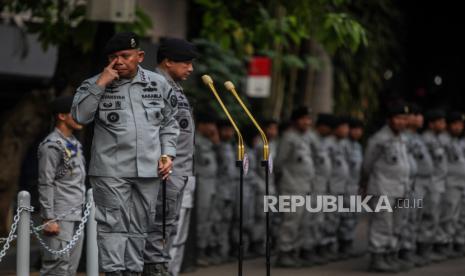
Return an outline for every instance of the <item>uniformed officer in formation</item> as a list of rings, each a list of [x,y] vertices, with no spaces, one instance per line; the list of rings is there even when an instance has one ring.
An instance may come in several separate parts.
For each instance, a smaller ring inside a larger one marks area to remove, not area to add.
[[[445,233],[445,239],[441,245],[443,254],[447,257],[455,257],[460,256],[460,247],[457,236],[461,234],[465,229],[461,228],[459,224],[460,212],[463,212],[461,203],[464,199],[465,160],[465,145],[462,136],[464,129],[464,122],[465,118],[463,113],[458,112],[451,112],[447,117],[447,123],[448,125],[444,143],[446,149],[446,153],[448,165],[446,184],[446,189],[441,206],[441,218],[443,221],[443,228]],[[459,250],[454,250],[454,247]]]
[[[38,152],[39,167],[38,171],[39,175],[39,198],[41,214],[45,227],[43,228],[44,240],[49,247],[55,250],[63,249],[71,240],[82,218],[83,205],[85,204],[85,160],[80,142],[73,136],[73,132],[82,128],[70,115],[73,96],[64,96],[54,100],[51,104],[51,108],[55,121],[55,128],[43,141],[39,146]],[[68,253],[60,255],[54,255],[43,248],[41,275],[62,275],[71,276],[76,274],[82,250],[83,237],[81,236],[75,246]]]
[[[364,158],[363,169],[368,178],[367,189],[367,193],[373,196],[374,208],[381,196],[386,196],[390,206],[394,207],[391,212],[384,210],[372,213],[369,232],[369,249],[371,256],[370,269],[374,271],[386,272],[398,270],[398,245],[399,241],[398,236],[402,226],[402,218],[398,208],[394,208],[399,200],[404,198],[409,179],[409,162],[407,148],[407,137],[403,134],[407,124],[407,116],[409,109],[407,105],[398,104],[393,106],[389,109],[386,125],[369,139]]]
[[[361,178],[361,172],[363,161],[363,152],[361,142],[362,137],[363,139],[364,129],[363,122],[356,118],[348,118],[349,128],[348,138],[344,144],[348,167],[348,179],[344,193],[344,206],[350,206],[350,197],[357,196],[359,192],[359,186]],[[351,212],[341,214],[341,220],[338,243],[339,247],[339,257],[343,259],[348,257],[355,256],[354,248],[353,248],[357,223],[357,213]]]
[[[427,129],[423,132],[422,137],[423,141],[427,147],[428,153],[432,161],[432,169],[427,187],[426,187],[423,199],[425,203],[423,208],[422,217],[420,223],[420,228],[419,239],[421,242],[421,251],[424,257],[431,261],[438,261],[444,259],[440,252],[442,249],[442,242],[445,241],[445,234],[442,227],[441,220],[441,201],[446,190],[447,165],[448,164],[445,145],[443,140],[446,128],[446,115],[444,111],[438,109],[432,110],[426,113]]]
[[[306,196],[310,194],[314,175],[314,167],[308,133],[312,122],[308,108],[302,107],[293,111],[291,118],[292,127],[283,134],[276,159],[276,163],[280,171],[280,178],[278,184],[278,190],[280,195],[295,195]],[[295,267],[301,264],[300,260],[303,241],[315,238],[308,236],[305,227],[307,225],[304,219],[306,214],[304,208],[297,208],[295,212],[283,213],[277,242],[278,258],[276,265],[284,267]]]
[[[215,220],[218,216],[215,213],[215,207],[214,203],[217,198],[218,189],[217,188],[218,182],[217,178],[218,172],[217,151],[220,140],[215,118],[211,114],[203,113],[199,113],[196,118],[197,126],[197,133],[195,139],[195,172],[197,184],[196,189],[196,226],[197,264],[200,266],[207,266],[218,261],[219,252],[218,251],[217,236],[214,235],[214,226]]]
[[[147,234],[156,230],[158,226],[155,222],[157,199],[161,178],[167,178],[172,167],[172,160],[176,155],[176,149],[179,127],[175,117],[178,107],[178,98],[173,89],[163,76],[139,67],[144,58],[144,52],[140,50],[138,37],[133,33],[117,33],[110,39],[105,47],[104,51],[109,63],[101,73],[84,81],[78,89],[73,102],[72,113],[74,119],[81,124],[95,123],[89,172],[89,180],[93,187],[96,212],[100,270],[108,275],[138,275],[143,271],[144,261],[144,252]],[[169,158],[166,164],[161,162],[161,155],[165,155]]]
[[[195,46],[187,41],[180,39],[169,38],[161,41],[157,54],[157,60],[158,66],[155,71],[162,75],[168,82],[173,90],[176,97],[178,112],[174,117],[178,123],[180,130],[176,146],[176,157],[173,162],[173,167],[172,172],[166,182],[166,213],[163,214],[163,195],[159,192],[157,202],[155,223],[157,227],[148,236],[144,256],[145,265],[143,275],[150,276],[169,275],[168,270],[169,261],[173,261],[172,269],[178,274],[182,260],[182,252],[173,252],[177,259],[175,261],[170,254],[170,250],[179,246],[179,241],[176,237],[184,191],[185,187],[195,181],[193,174],[194,142],[195,129],[191,106],[180,84],[181,81],[185,81],[193,71],[193,59],[197,57]],[[163,241],[163,215],[165,216],[165,221],[166,225],[165,232],[166,241]],[[184,228],[188,226],[188,221],[181,221]],[[186,235],[186,229],[181,229],[180,234]]]
[[[220,141],[217,152],[218,171],[217,180],[218,178],[217,191],[217,197],[214,203],[215,215],[216,215],[214,228],[218,241],[218,248],[216,249],[218,262],[222,263],[229,260],[232,252],[231,241],[230,235],[232,230],[235,201],[235,183],[237,183],[238,171],[236,166],[237,152],[234,142],[235,131],[228,120],[221,120],[217,122]]]
[[[328,195],[329,189],[329,181],[332,169],[332,164],[329,147],[332,140],[331,137],[335,122],[335,115],[324,113],[320,113],[317,118],[314,131],[314,138],[312,141],[312,150],[315,168],[315,177],[313,183],[313,195],[318,196]],[[327,221],[328,217],[327,213],[319,212],[315,214],[315,219],[311,223],[316,224],[315,238],[316,242],[315,247],[315,255],[313,260],[316,264],[322,264],[328,262],[332,242],[334,242],[327,232]]]

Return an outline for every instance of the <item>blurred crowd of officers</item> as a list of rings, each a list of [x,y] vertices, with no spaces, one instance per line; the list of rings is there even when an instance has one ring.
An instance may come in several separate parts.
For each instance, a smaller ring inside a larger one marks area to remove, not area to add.
[[[272,195],[334,195],[343,197],[345,206],[349,206],[349,197],[357,195],[371,195],[374,204],[380,196],[387,196],[393,212],[368,213],[368,250],[371,256],[369,270],[384,272],[403,271],[465,254],[465,193],[463,184],[465,179],[465,140],[463,136],[464,115],[459,112],[447,113],[441,110],[431,110],[423,113],[417,105],[395,104],[388,109],[385,125],[368,140],[363,150],[364,123],[358,119],[330,114],[317,114],[314,125],[312,121],[313,114],[306,108],[298,108],[292,114],[290,122],[284,126],[273,120],[264,122],[264,129],[270,141],[270,150],[274,165],[274,172],[270,178],[270,190]],[[214,121],[212,116],[199,115],[197,121],[195,170],[197,179],[196,205],[197,217],[197,261],[200,266],[225,262],[237,255],[239,214],[239,172],[235,165],[234,130],[227,121]],[[354,244],[361,213],[309,212],[303,208],[297,208],[296,212],[271,214],[271,230],[273,249],[277,256],[274,262],[276,266],[285,267],[311,266],[358,256],[362,253]],[[247,256],[263,256],[265,245],[265,214],[263,209],[265,190],[264,168],[260,165],[263,149],[258,136],[247,141],[247,151],[250,162],[249,171],[244,180],[244,246]]]

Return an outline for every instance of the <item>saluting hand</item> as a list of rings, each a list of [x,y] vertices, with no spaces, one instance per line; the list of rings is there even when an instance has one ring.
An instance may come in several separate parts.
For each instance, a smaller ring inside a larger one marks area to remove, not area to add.
[[[109,65],[105,67],[99,78],[96,82],[96,84],[100,86],[105,87],[115,80],[119,79],[118,71],[113,68],[117,60],[117,58],[116,58],[112,60]]]

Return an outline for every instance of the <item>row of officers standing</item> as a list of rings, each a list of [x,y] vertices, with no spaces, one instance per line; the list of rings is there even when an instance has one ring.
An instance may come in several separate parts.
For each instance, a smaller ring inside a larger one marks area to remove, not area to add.
[[[283,133],[278,135],[278,123],[270,120],[264,124],[266,133],[270,141],[270,151],[274,161],[274,172],[270,185],[272,195],[322,196],[326,195],[341,196],[344,206],[350,206],[350,196],[372,196],[370,203],[373,210],[381,197],[386,197],[393,212],[384,211],[368,213],[368,250],[371,256],[369,270],[381,272],[395,272],[407,270],[434,262],[465,255],[465,140],[463,136],[465,116],[459,112],[447,113],[441,110],[431,110],[423,114],[417,105],[396,104],[389,107],[386,118],[386,124],[369,139],[364,151],[361,142],[364,131],[363,121],[352,118],[319,113],[313,127],[310,111],[306,108],[298,108],[292,113],[290,125],[282,128]],[[234,132],[230,125],[222,121],[215,124],[210,115],[197,119],[199,134],[196,139],[197,206],[197,251],[199,264],[220,263],[228,260],[237,251],[239,214],[238,175],[234,162],[235,149],[232,143]],[[359,250],[355,250],[356,230],[361,214],[354,212],[309,212],[304,208],[296,208],[296,212],[272,213],[272,236],[274,252],[278,254],[274,265],[282,267],[310,266],[361,255]],[[263,203],[265,191],[264,171],[259,162],[262,155],[262,146],[257,136],[246,145],[251,167],[245,178],[244,201],[245,250],[252,256],[263,255],[265,244],[265,216]]]
[[[43,232],[49,247],[58,250],[67,246],[82,217],[86,177],[93,188],[96,213],[100,271],[109,276],[147,275],[152,276],[178,275],[184,256],[195,255],[199,266],[229,261],[237,252],[239,215],[238,210],[238,171],[235,165],[234,131],[227,122],[215,120],[213,115],[199,110],[194,124],[192,108],[180,84],[193,72],[193,60],[198,56],[195,47],[185,40],[167,39],[161,42],[157,55],[158,66],[152,72],[138,65],[145,59],[137,36],[132,33],[118,33],[109,40],[104,50],[109,63],[101,73],[84,81],[72,97],[58,98],[52,105],[56,128],[39,146],[39,201],[45,226]],[[439,111],[428,113],[427,131],[421,135],[417,134],[423,125],[421,113],[413,108],[401,105],[390,108],[386,126],[371,138],[363,155],[360,141],[363,135],[363,123],[357,120],[319,113],[314,128],[308,108],[298,108],[292,113],[291,122],[279,134],[277,121],[268,121],[265,125],[275,169],[270,185],[272,195],[356,195],[360,190],[375,196],[387,195],[392,202],[412,197],[423,198],[424,208],[396,209],[392,212],[370,214],[369,249],[372,255],[371,268],[378,271],[393,271],[463,253],[465,240],[459,227],[463,224],[461,175],[465,161],[462,139],[463,119],[460,114],[451,114],[446,132],[445,116]],[[296,213],[272,214],[273,246],[277,253],[276,265],[289,267],[325,263],[329,261],[352,256],[358,216],[354,213],[311,213],[299,208]],[[261,144],[247,130],[249,166],[244,188],[244,225],[246,250],[252,254],[264,254],[265,216],[263,204],[265,190],[264,171],[260,166]],[[78,243],[69,253],[60,255],[43,252],[41,275],[75,275],[82,245]],[[79,142],[72,133],[93,122],[93,135],[88,172]],[[184,252],[191,218],[195,218],[195,252]],[[160,192],[163,184],[166,188],[166,197]]]

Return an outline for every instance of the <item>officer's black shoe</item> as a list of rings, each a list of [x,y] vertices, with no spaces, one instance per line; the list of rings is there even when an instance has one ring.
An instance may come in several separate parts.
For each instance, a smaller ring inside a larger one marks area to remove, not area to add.
[[[169,274],[167,270],[167,265],[162,263],[154,263],[150,264],[144,264],[144,268],[142,274],[142,276],[169,276]],[[132,274],[124,274],[123,272],[123,276],[130,275]]]
[[[409,250],[400,250],[399,255],[397,259],[397,262],[399,266],[399,270],[402,271],[406,271],[410,270],[415,267],[415,264],[413,260],[413,252]]]
[[[105,276],[123,276],[123,271],[115,271],[113,272],[105,272]]]
[[[371,260],[369,268],[369,271],[378,272],[397,272],[386,260],[385,255],[381,253],[372,253],[371,256]]]
[[[339,243],[339,259],[344,260],[354,256],[353,249],[353,241],[351,240],[340,240]]]
[[[454,243],[453,246],[454,257],[461,257],[465,255],[465,245],[463,244]]]
[[[255,257],[264,256],[265,254],[265,246],[264,242],[253,242],[250,247],[250,251],[251,255],[255,258]]]
[[[197,266],[202,267],[206,267],[210,265],[209,260],[206,253],[206,249],[198,249],[198,253],[196,261],[197,262]]]
[[[445,245],[443,244],[434,244],[433,247],[433,249],[430,255],[429,256],[431,261],[435,262],[439,262],[443,261],[447,259],[446,252],[444,248]]]
[[[325,249],[326,247],[322,245],[318,245],[316,248],[315,253],[315,264],[320,265],[329,263],[327,262],[329,261],[325,258],[326,252],[325,254]]]
[[[392,273],[393,272],[397,272],[400,271],[400,266],[398,260],[398,254],[395,250],[394,252],[388,252],[383,254],[384,260],[391,268]]]
[[[314,260],[315,258],[315,254],[314,250],[302,250],[300,253],[300,257],[301,265],[305,267],[310,267],[314,265],[315,264]]]
[[[294,251],[291,251],[287,252],[281,252],[278,254],[278,258],[276,262],[276,266],[278,267],[293,268],[300,267],[301,265],[299,259]]]
[[[432,249],[432,244],[426,243],[417,243],[417,255],[420,262],[415,265],[419,267],[427,265],[430,263],[431,263],[430,257]]]
[[[126,270],[125,272],[124,270],[122,275],[125,276],[141,276],[141,273],[139,272],[128,271]],[[157,274],[156,276],[158,276]],[[163,276],[165,276],[164,274]]]
[[[221,257],[219,251],[219,247],[208,247],[206,253],[208,260],[209,265],[218,265],[222,263]]]

